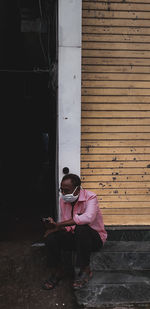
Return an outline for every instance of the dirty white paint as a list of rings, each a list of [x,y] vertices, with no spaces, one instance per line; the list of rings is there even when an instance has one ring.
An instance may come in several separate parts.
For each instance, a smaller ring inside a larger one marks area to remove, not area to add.
[[[58,42],[59,40],[58,49],[58,164],[59,184],[64,173],[62,171],[64,167],[68,167],[70,172],[80,175],[80,139],[81,105],[81,16],[82,0],[58,0]]]

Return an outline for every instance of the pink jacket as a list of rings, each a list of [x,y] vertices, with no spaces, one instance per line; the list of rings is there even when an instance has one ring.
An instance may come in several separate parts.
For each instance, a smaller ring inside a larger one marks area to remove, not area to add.
[[[106,232],[104,227],[102,215],[99,207],[97,198],[96,194],[92,192],[87,190],[82,189],[81,188],[79,197],[77,202],[74,206],[73,213],[73,218],[76,224],[79,225],[87,224],[98,232],[103,242],[104,243],[107,238],[107,232]],[[60,199],[61,217],[61,221],[65,221],[70,219],[72,218],[71,214],[72,210],[72,208],[71,204],[66,202],[61,198]],[[73,232],[75,228],[75,224],[74,226],[68,226],[66,227],[67,231],[71,231]]]

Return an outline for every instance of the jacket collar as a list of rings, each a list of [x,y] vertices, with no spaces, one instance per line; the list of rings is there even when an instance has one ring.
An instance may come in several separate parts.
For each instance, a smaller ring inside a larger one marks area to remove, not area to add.
[[[81,189],[80,192],[78,200],[78,202],[86,201],[85,194],[85,190]]]

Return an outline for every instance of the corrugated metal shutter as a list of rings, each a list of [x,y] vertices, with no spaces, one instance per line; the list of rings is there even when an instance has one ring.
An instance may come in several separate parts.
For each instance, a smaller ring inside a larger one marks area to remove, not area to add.
[[[83,182],[83,187],[93,191],[97,193],[100,204],[104,217],[105,224],[112,225],[150,225],[150,0],[132,0],[120,1],[122,0],[96,1],[92,0],[88,1],[83,0],[83,12],[82,27],[83,31],[82,60],[82,143],[81,174]]]

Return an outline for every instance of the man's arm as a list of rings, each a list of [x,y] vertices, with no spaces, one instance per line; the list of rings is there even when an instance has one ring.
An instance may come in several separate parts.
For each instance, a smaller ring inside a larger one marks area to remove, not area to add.
[[[57,223],[50,217],[48,217],[49,223],[51,226],[52,227],[58,227],[59,228],[67,226],[76,225],[75,221],[71,218],[71,219],[63,221]]]
[[[58,228],[58,229],[63,227],[68,226],[76,225],[75,221],[71,218],[71,219],[64,221],[56,223],[56,225]]]
[[[47,230],[44,236],[45,237],[46,237],[50,234],[54,232],[58,231],[62,229],[66,226],[76,225],[75,221],[71,218],[71,219],[64,221],[56,223],[54,221],[52,218],[49,218],[50,224],[51,227]]]

